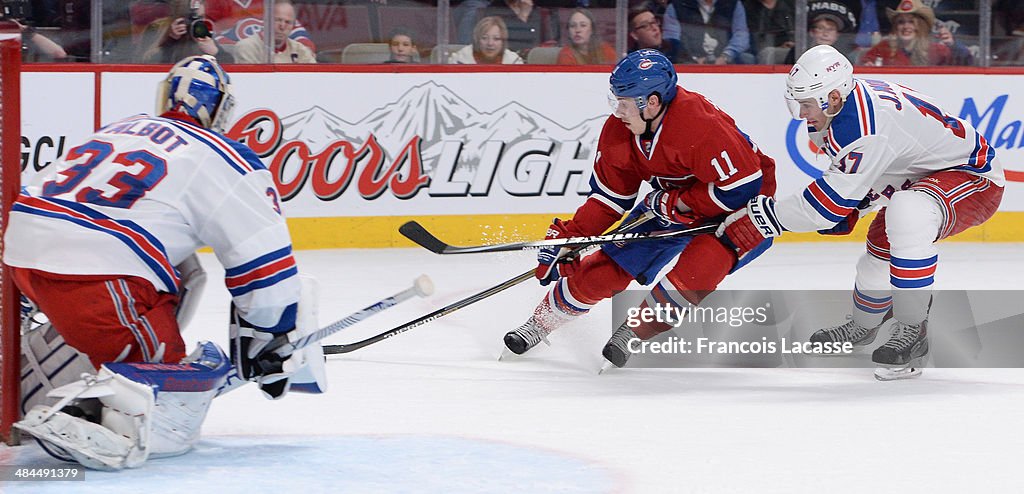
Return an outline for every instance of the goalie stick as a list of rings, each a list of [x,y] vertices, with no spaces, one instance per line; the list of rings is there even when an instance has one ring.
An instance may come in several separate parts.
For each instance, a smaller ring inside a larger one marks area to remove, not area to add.
[[[273,356],[289,355],[295,351],[321,340],[341,330],[351,326],[415,296],[425,297],[433,294],[434,290],[433,284],[427,275],[422,275],[414,280],[413,286],[368,306],[313,333],[289,343],[282,334],[279,341],[271,341],[263,352],[268,355]]]
[[[394,328],[369,338],[348,344],[325,345],[323,349],[325,355],[332,354],[342,354],[351,352],[399,334],[419,326],[423,325],[494,295],[534,277],[536,268],[530,270],[496,285]],[[653,217],[653,213],[646,213],[625,224],[621,225],[613,231],[621,231],[630,229],[647,221]],[[414,222],[404,224],[404,226]]]
[[[402,235],[419,245],[435,253],[444,255],[451,254],[483,253],[537,249],[547,247],[583,247],[608,243],[640,241],[641,240],[653,240],[697,235],[715,232],[719,225],[715,223],[686,229],[648,232],[617,232],[593,236],[557,238],[534,241],[525,241],[497,244],[469,246],[454,246],[446,243],[436,237],[416,221],[409,221],[401,226],[399,230]]]

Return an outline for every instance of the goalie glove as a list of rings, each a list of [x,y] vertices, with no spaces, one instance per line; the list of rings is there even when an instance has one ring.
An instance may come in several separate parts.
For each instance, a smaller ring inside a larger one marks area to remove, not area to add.
[[[745,208],[730,214],[719,227],[716,234],[722,242],[736,251],[738,256],[741,257],[767,239],[781,235],[784,230],[776,217],[774,208],[775,200],[770,197],[759,195],[750,200]]]

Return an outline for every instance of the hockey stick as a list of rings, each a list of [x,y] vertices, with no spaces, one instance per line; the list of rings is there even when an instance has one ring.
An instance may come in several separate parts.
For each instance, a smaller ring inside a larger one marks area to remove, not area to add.
[[[530,270],[487,289],[434,311],[404,324],[369,338],[349,344],[325,345],[323,348],[324,354],[342,354],[351,352],[425,324],[480,301],[534,277],[536,268]],[[654,216],[648,213],[638,217],[626,224],[621,225],[615,231],[627,230],[645,222]]]
[[[263,352],[281,355],[289,355],[293,352],[307,346],[341,330],[351,326],[400,303],[416,296],[425,297],[432,295],[434,291],[434,285],[428,276],[424,274],[413,280],[413,286],[368,306],[292,343],[285,342]],[[216,396],[220,396],[241,386],[249,381],[240,376],[238,370],[233,368],[229,373],[223,385],[218,390]]]
[[[485,290],[453,303],[392,329],[366,339],[352,343],[345,344],[327,345],[323,347],[324,354],[341,354],[351,352],[425,324],[480,301],[534,277],[536,267],[517,276]]]
[[[453,246],[442,241],[428,231],[421,225],[415,221],[410,221],[402,225],[399,230],[402,235],[423,247],[435,253],[444,255],[451,254],[483,253],[537,249],[547,247],[582,247],[607,243],[626,242],[645,240],[654,240],[698,235],[708,233],[712,233],[718,228],[719,224],[710,224],[686,229],[648,232],[620,232],[594,236],[558,238],[535,241],[525,241],[497,244],[469,246]]]

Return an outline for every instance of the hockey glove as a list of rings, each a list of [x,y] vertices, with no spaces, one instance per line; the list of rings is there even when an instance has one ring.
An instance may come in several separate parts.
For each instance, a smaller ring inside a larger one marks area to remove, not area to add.
[[[734,249],[740,258],[768,238],[779,236],[784,230],[776,218],[774,208],[774,199],[760,194],[749,201],[747,207],[730,214],[716,231],[716,235],[728,246]]]
[[[683,205],[684,210],[681,210],[677,205],[684,189],[680,189],[664,190],[656,189],[648,193],[644,200],[644,206],[655,214],[658,220],[667,226],[672,225],[683,225],[690,226],[697,222],[698,218],[688,206]]]
[[[571,249],[563,247],[546,247],[539,250],[537,257],[538,265],[535,274],[541,285],[546,286],[562,277],[570,276],[578,264],[578,260],[575,255],[569,256]],[[564,238],[573,236],[564,222],[556,217],[548,229],[545,240],[549,239]]]
[[[829,235],[847,235],[851,233],[859,219],[859,210],[855,209],[832,228],[826,229],[818,230],[818,234]]]
[[[254,326],[241,317],[236,310],[232,310],[231,333],[231,356],[240,376],[245,379],[257,383],[261,390],[271,399],[276,399],[284,395],[288,389],[288,381],[295,369],[303,364],[302,362],[292,362],[294,354],[280,347],[302,338],[294,328],[283,332],[275,333]]]

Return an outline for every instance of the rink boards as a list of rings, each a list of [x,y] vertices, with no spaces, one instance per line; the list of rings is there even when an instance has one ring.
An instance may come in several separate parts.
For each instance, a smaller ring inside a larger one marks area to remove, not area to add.
[[[409,245],[395,231],[402,222],[415,218],[452,243],[474,243],[538,237],[554,215],[569,216],[586,196],[597,138],[610,111],[607,102],[607,70],[568,72],[561,68],[522,67],[512,73],[447,67],[414,67],[409,69],[325,66],[315,73],[294,69],[236,68],[231,71],[237,105],[229,135],[251,146],[275,175],[297,248],[382,247]],[[49,165],[102,124],[136,113],[152,112],[155,87],[167,68],[95,66],[85,68],[53,65],[33,68],[23,75],[23,182],[30,183],[45,173]],[[867,74],[898,82],[930,95],[941,107],[981,129],[1007,169],[1008,186],[999,213],[987,224],[956,237],[961,241],[1024,241],[1024,88],[1017,73]],[[759,147],[776,160],[780,196],[795,193],[827,166],[827,159],[814,155],[801,122],[791,119],[782,97],[785,73],[770,68],[754,73],[682,73],[679,80],[685,88],[700,92],[730,114]],[[788,236],[790,240],[833,240],[812,234]]]

